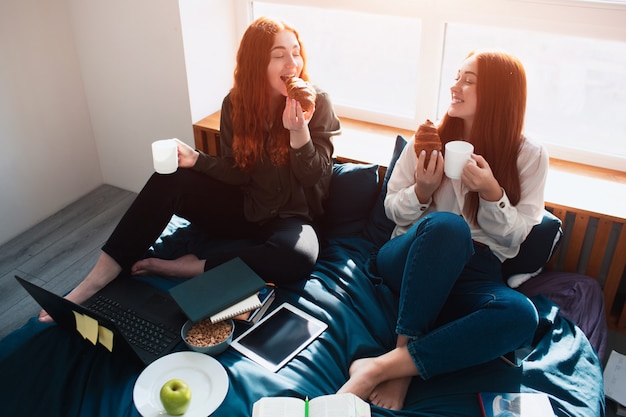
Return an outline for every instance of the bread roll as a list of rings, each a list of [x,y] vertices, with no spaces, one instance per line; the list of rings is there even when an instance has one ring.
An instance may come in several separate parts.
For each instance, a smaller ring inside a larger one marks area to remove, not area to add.
[[[420,125],[415,135],[414,142],[414,147],[416,154],[418,157],[422,150],[426,151],[425,169],[427,168],[430,160],[431,155],[433,150],[442,151],[442,144],[436,127],[433,122],[427,119],[424,123]]]
[[[296,77],[292,77],[285,80],[287,88],[288,97],[297,100],[301,105],[303,111],[308,112],[314,109],[316,98],[316,92],[313,86],[300,78]]]

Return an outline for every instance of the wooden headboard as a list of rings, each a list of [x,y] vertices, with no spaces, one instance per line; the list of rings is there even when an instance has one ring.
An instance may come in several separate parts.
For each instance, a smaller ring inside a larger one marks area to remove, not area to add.
[[[547,202],[546,208],[562,221],[564,234],[563,238],[557,250],[553,255],[548,266],[553,270],[578,273],[597,279],[603,289],[607,320],[609,329],[626,333],[626,281],[625,276],[626,254],[626,220],[610,216]]]

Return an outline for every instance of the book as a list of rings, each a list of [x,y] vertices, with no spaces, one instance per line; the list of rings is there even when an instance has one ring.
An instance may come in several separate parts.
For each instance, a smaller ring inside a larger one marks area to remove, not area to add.
[[[276,296],[274,286],[269,284],[257,293],[259,301],[261,305],[253,309],[250,314],[246,319],[239,320],[247,324],[252,325],[258,322],[265,314],[274,300]]]
[[[479,399],[484,417],[555,417],[553,409],[547,394],[543,393],[513,393],[491,392],[480,392]]]
[[[212,322],[223,320],[258,308],[261,304],[257,294],[267,283],[239,258],[235,258],[192,278],[185,281],[170,289],[169,292],[190,320],[195,322],[210,317]]]
[[[604,389],[606,397],[614,400],[617,404],[622,406],[626,405],[626,355],[620,353],[614,350],[612,350],[605,366],[603,374],[604,380]]]
[[[353,394],[349,393],[343,394],[335,394],[320,396],[313,399],[303,399],[292,397],[264,397],[260,399],[253,404],[252,417],[324,417],[328,416],[339,417],[371,417],[371,412],[369,404]]]

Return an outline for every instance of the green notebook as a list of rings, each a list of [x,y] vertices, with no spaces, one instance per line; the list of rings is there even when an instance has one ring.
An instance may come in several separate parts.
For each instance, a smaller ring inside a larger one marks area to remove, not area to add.
[[[235,258],[227,262],[205,272],[174,287],[169,290],[170,294],[189,318],[195,322],[217,314],[243,300],[252,296],[265,287],[266,283],[246,264],[239,258]]]

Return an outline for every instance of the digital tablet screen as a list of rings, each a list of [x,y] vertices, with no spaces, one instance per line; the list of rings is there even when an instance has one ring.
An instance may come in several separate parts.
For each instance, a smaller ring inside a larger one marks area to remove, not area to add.
[[[284,303],[232,342],[232,347],[236,349],[256,362],[273,371],[279,369],[317,337],[327,328],[326,324],[289,304]]]

